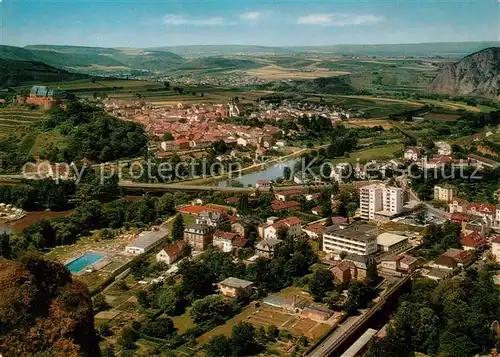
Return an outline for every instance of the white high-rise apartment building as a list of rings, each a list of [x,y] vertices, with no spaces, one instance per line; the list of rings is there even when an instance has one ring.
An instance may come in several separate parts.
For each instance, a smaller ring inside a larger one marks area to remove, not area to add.
[[[377,214],[383,216],[392,216],[401,213],[403,209],[403,189],[397,187],[389,186],[385,184],[372,184],[361,188],[360,195],[360,203],[361,219],[375,220]]]

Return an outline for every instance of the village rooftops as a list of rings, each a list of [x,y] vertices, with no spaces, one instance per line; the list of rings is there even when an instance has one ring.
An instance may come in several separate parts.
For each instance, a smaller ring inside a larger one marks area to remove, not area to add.
[[[219,281],[219,285],[222,285],[233,288],[238,289],[238,288],[243,289],[253,285],[253,282],[248,281],[240,279],[234,277],[230,277],[226,279],[220,282]]]
[[[198,205],[188,205],[190,206],[186,206],[179,209],[179,212],[187,214],[198,215],[201,213],[205,211],[218,212],[223,212],[225,211],[221,208],[213,207],[206,205],[208,206]]]
[[[274,210],[284,210],[294,208],[299,208],[301,204],[295,201],[282,201],[276,200],[272,202],[271,207]]]
[[[281,240],[272,238],[268,238],[261,241],[257,244],[257,248],[263,248],[266,246],[273,247],[278,245],[283,241]]]
[[[479,233],[475,231],[463,237],[460,241],[460,243],[464,246],[475,248],[486,244],[487,242],[485,238]]]
[[[239,234],[230,232],[218,231],[214,233],[214,237],[216,237],[227,240],[231,240],[231,241],[239,237]]]
[[[490,214],[495,212],[496,211],[496,207],[494,204],[474,203],[470,203],[467,209],[470,211],[472,211]]]
[[[278,221],[271,225],[276,229],[284,228],[288,228],[292,226],[300,224],[303,222],[300,218],[294,217],[289,217],[282,220]]]

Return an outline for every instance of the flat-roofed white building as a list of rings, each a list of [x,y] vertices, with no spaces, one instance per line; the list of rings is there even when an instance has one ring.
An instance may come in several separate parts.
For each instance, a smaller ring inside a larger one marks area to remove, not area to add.
[[[378,249],[382,252],[392,254],[396,254],[401,252],[405,250],[409,247],[408,237],[392,233],[386,232],[377,236],[377,241]]]
[[[370,225],[364,224],[352,224],[354,225],[343,226],[345,225],[327,227],[323,234],[323,251],[333,254],[338,256],[342,252],[360,255],[362,256],[371,255],[377,251],[377,228]]]
[[[130,244],[125,247],[125,252],[130,254],[137,255],[142,254],[152,249],[161,243],[166,236],[168,232],[164,229],[157,229],[159,230],[145,231],[141,232],[136,240]]]

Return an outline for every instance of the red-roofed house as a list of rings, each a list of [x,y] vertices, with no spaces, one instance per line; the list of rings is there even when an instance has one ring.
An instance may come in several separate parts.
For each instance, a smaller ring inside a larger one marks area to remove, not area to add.
[[[470,217],[466,215],[457,213],[455,213],[450,216],[451,220],[455,223],[459,223],[468,222],[470,219]]]
[[[444,255],[452,258],[456,261],[458,266],[462,266],[466,264],[472,260],[472,252],[463,250],[451,248],[442,255]]]
[[[238,238],[240,238],[240,235],[236,233],[228,232],[218,231],[214,233],[213,240],[213,246],[218,248],[222,251],[227,253],[233,251],[234,247],[233,246],[233,242]]]
[[[304,190],[298,189],[292,189],[288,190],[282,191],[276,193],[275,196],[276,199],[282,201],[287,201],[291,198],[295,196],[299,196],[303,194],[304,194]]]
[[[452,161],[452,157],[450,156],[437,156],[427,161],[425,166],[428,169],[436,168],[444,166]]]
[[[262,239],[277,239],[277,234],[280,229],[283,229],[287,231],[287,235],[292,238],[300,235],[302,231],[301,225],[303,221],[296,217],[290,217],[277,221],[269,221],[265,224],[259,227],[259,233]]]
[[[181,213],[193,215],[198,215],[203,212],[215,212],[222,213],[225,211],[221,208],[214,207],[202,205],[188,205],[190,206],[185,206],[179,209],[180,214]]]
[[[467,209],[467,213],[473,215],[494,220],[495,216],[496,208],[496,206],[491,204],[476,203],[472,203],[468,205]]]
[[[481,233],[474,231],[473,232],[469,234],[464,236],[460,241],[461,244],[463,249],[467,251],[468,250],[474,250],[482,248],[486,246],[487,242],[487,241]]]
[[[322,214],[322,207],[319,205],[317,206],[313,208],[312,208],[311,212],[315,215],[321,216]]]
[[[415,161],[419,160],[422,156],[422,149],[417,147],[409,147],[405,149],[404,154],[404,159],[410,161]]]
[[[185,243],[184,241],[179,241],[178,243],[172,244],[167,247],[166,248],[161,250],[156,256],[156,261],[159,262],[163,262],[169,265],[173,264],[174,263],[178,260],[180,254]]]
[[[257,188],[262,187],[266,188],[269,187],[270,187],[271,182],[268,180],[257,180],[256,185]]]
[[[229,204],[237,204],[240,200],[240,198],[238,197],[230,197],[225,199],[225,202]]]
[[[346,284],[353,280],[358,280],[358,275],[357,268],[353,262],[348,261],[344,260],[337,263],[330,269],[336,281],[342,284]]]
[[[325,227],[324,222],[318,222],[320,223],[316,223],[308,225],[302,228],[302,230],[307,236],[309,238],[316,241],[322,241],[324,230],[325,232]]]
[[[345,217],[337,216],[333,217],[332,218],[332,223],[335,225],[340,224],[344,224],[349,223],[349,219]]]
[[[287,210],[291,211],[300,209],[300,203],[299,203],[295,201],[286,201],[286,202],[278,200],[274,200],[271,204],[271,208],[275,211]]]

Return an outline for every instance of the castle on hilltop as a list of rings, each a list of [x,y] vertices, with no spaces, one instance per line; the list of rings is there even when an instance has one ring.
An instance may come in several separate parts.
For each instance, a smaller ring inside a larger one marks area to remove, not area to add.
[[[46,86],[33,86],[30,91],[29,96],[25,98],[18,96],[18,102],[21,104],[30,104],[37,105],[46,110],[52,109],[55,106],[63,104],[64,101],[68,99],[68,93],[64,91],[51,89]]]

